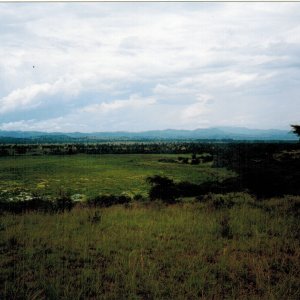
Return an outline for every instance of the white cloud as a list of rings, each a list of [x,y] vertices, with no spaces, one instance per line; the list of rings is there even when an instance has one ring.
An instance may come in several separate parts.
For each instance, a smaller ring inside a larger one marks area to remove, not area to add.
[[[3,130],[17,130],[30,131],[35,130],[48,131],[50,125],[50,131],[54,131],[61,130],[60,122],[64,119],[60,118],[56,118],[58,119],[54,119],[42,121],[38,121],[33,119],[29,120],[22,120],[14,122],[9,122],[1,124],[0,129]]]
[[[209,102],[213,99],[211,95],[207,95],[203,94],[205,95],[198,95],[197,97],[197,101],[194,103],[188,106],[182,111],[181,116],[180,116],[183,123],[197,122],[196,123],[197,125],[199,121],[199,117],[201,117],[209,112],[210,110],[208,106]],[[203,120],[200,120],[200,123],[203,123]]]
[[[86,106],[80,109],[79,110],[79,111],[87,113],[106,113],[117,110],[125,108],[141,108],[146,106],[155,104],[156,100],[153,98],[143,98],[138,95],[134,94],[136,95],[131,95],[129,99],[125,100],[117,100],[110,102],[103,102],[99,104],[95,104]]]
[[[40,106],[42,101],[41,96],[47,96],[56,94],[60,92],[68,94],[69,96],[76,95],[80,84],[74,80],[70,78],[69,80],[61,79],[57,81],[53,84],[46,83],[40,84],[33,84],[24,88],[15,90],[10,93],[6,96],[0,99],[0,114],[16,110],[26,110],[34,108]]]
[[[27,109],[35,107],[39,105],[39,103],[40,102],[36,101],[36,98],[39,94],[46,93],[51,89],[51,85],[46,83],[47,84],[34,84],[25,88],[12,91],[10,94],[0,100],[0,113],[3,113],[22,108],[27,108]]]
[[[217,87],[232,86],[233,88],[237,88],[241,86],[256,80],[261,80],[263,76],[259,76],[255,73],[245,73],[233,71],[225,71],[223,72],[216,72],[201,74],[197,76],[192,76],[184,79],[178,84],[181,86],[200,84],[207,87],[213,88]]]
[[[167,97],[181,97],[185,95],[194,95],[194,97],[196,92],[197,94],[198,89],[193,88],[189,87],[184,87],[178,86],[178,83],[166,85],[167,84],[159,84],[161,83],[157,84],[153,90],[153,93],[158,96],[162,98]]]
[[[296,103],[300,90],[294,83],[299,79],[300,51],[299,29],[300,7],[298,3],[107,3],[38,3],[24,4],[0,4],[0,110],[2,126],[27,126],[31,128],[54,128],[56,121],[62,130],[69,128],[91,131],[111,126],[123,128],[126,123],[129,129],[144,128],[143,119],[149,128],[177,128],[181,126],[191,128],[199,126],[200,119],[210,125],[223,121],[224,125],[234,119],[237,125],[255,122],[266,127],[276,127],[295,119],[295,110],[300,106]],[[284,96],[286,105],[291,108],[279,122],[279,104]],[[100,114],[114,118],[114,124],[102,123],[96,118]],[[55,116],[49,107],[49,95],[57,105]],[[269,117],[264,109],[272,103],[274,118]],[[199,95],[210,95],[213,101],[199,101]],[[239,119],[238,115],[247,116]]]

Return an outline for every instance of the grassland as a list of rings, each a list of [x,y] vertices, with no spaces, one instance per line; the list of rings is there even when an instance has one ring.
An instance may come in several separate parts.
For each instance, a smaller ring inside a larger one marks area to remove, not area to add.
[[[220,194],[208,193],[199,197],[177,199],[176,204],[168,205],[156,200],[144,199],[110,207],[91,207],[79,201],[71,211],[24,211],[16,215],[2,210],[0,218],[0,299],[215,299],[300,299],[300,252],[299,237],[300,196],[289,196],[258,199],[244,191]],[[16,198],[23,201],[29,194],[56,196],[60,190],[69,191],[70,195],[82,194],[89,198],[99,194],[112,194],[147,195],[149,187],[145,180],[148,176],[163,175],[175,180],[175,182],[186,181],[197,184],[212,180],[220,181],[236,175],[224,168],[213,168],[210,162],[196,165],[167,162],[178,155],[139,154],[125,155],[88,155],[80,154],[65,156],[12,156],[0,158],[0,195],[2,200]]]
[[[206,203],[184,203],[168,206],[156,202],[149,205],[134,203],[127,207],[121,206],[99,209],[76,208],[69,212],[51,215],[33,212],[15,216],[7,214],[1,217],[1,252],[0,299],[7,299],[299,299],[299,220],[293,212],[300,201],[299,197],[269,200],[259,204],[249,195],[241,194],[215,195]],[[218,209],[213,204],[220,197],[234,202],[234,207]]]
[[[70,156],[20,156],[0,157],[0,190],[4,190],[16,195],[22,191],[44,194],[57,195],[58,191],[62,189],[69,191],[72,194],[83,194],[90,197],[103,193],[114,194],[128,193],[130,195],[140,194],[146,195],[149,187],[145,181],[147,176],[156,175],[165,175],[177,181],[187,181],[196,183],[200,183],[207,180],[221,180],[234,174],[228,171],[224,168],[212,168],[210,163],[195,165],[187,165],[176,163],[159,162],[160,158],[177,158],[178,155],[141,154],[123,155],[87,155],[81,154]]]

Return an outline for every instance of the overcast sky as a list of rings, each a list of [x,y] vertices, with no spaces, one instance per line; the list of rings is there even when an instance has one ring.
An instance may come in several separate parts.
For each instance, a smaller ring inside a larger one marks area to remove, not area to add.
[[[219,126],[239,126],[253,128],[269,128],[288,129],[290,123],[300,123],[300,3],[22,3],[0,3],[0,130],[82,131],[115,131],[119,130],[136,131],[171,128],[180,129],[190,129]]]

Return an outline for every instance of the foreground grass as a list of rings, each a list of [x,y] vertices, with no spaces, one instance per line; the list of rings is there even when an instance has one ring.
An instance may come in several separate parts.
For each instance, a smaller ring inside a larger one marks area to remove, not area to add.
[[[70,156],[20,156],[0,157],[0,190],[33,192],[43,194],[57,195],[57,192],[62,189],[67,190],[72,194],[78,193],[93,197],[100,193],[117,194],[125,192],[130,195],[141,194],[146,196],[149,188],[145,180],[148,176],[159,175],[163,175],[178,181],[187,181],[195,183],[199,183],[210,180],[221,180],[234,175],[232,173],[223,168],[212,168],[210,163],[195,165],[188,165],[176,163],[159,162],[160,158],[171,158],[176,159],[179,155],[165,154],[131,154],[117,155],[113,154],[101,155],[86,155],[82,154]],[[191,155],[182,155],[189,157]]]
[[[21,215],[2,215],[0,228],[1,256],[0,299],[200,299],[244,298],[285,299],[299,299],[299,222],[295,214],[295,208],[299,206],[299,197],[270,200],[259,204],[246,194],[225,195],[235,203],[231,208],[216,208],[212,201],[205,203],[184,203],[168,206],[157,203],[148,205],[134,204],[127,207],[119,206],[101,209],[76,208],[70,212],[61,214],[28,213]]]

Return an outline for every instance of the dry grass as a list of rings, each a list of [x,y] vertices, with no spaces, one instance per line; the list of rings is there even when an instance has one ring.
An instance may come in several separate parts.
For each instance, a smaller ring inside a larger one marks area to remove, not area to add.
[[[166,206],[160,203],[153,203],[149,205],[134,203],[126,207],[118,206],[101,209],[76,208],[71,211],[60,214],[27,213],[22,215],[5,214],[1,217],[0,234],[1,248],[0,299],[200,299],[222,299],[226,298],[247,299],[300,299],[299,266],[299,197],[288,197],[259,202],[244,193],[223,195],[211,195],[207,203],[196,203],[191,201],[170,206]],[[220,197],[225,201],[235,202],[231,207],[219,207],[215,205]]]

